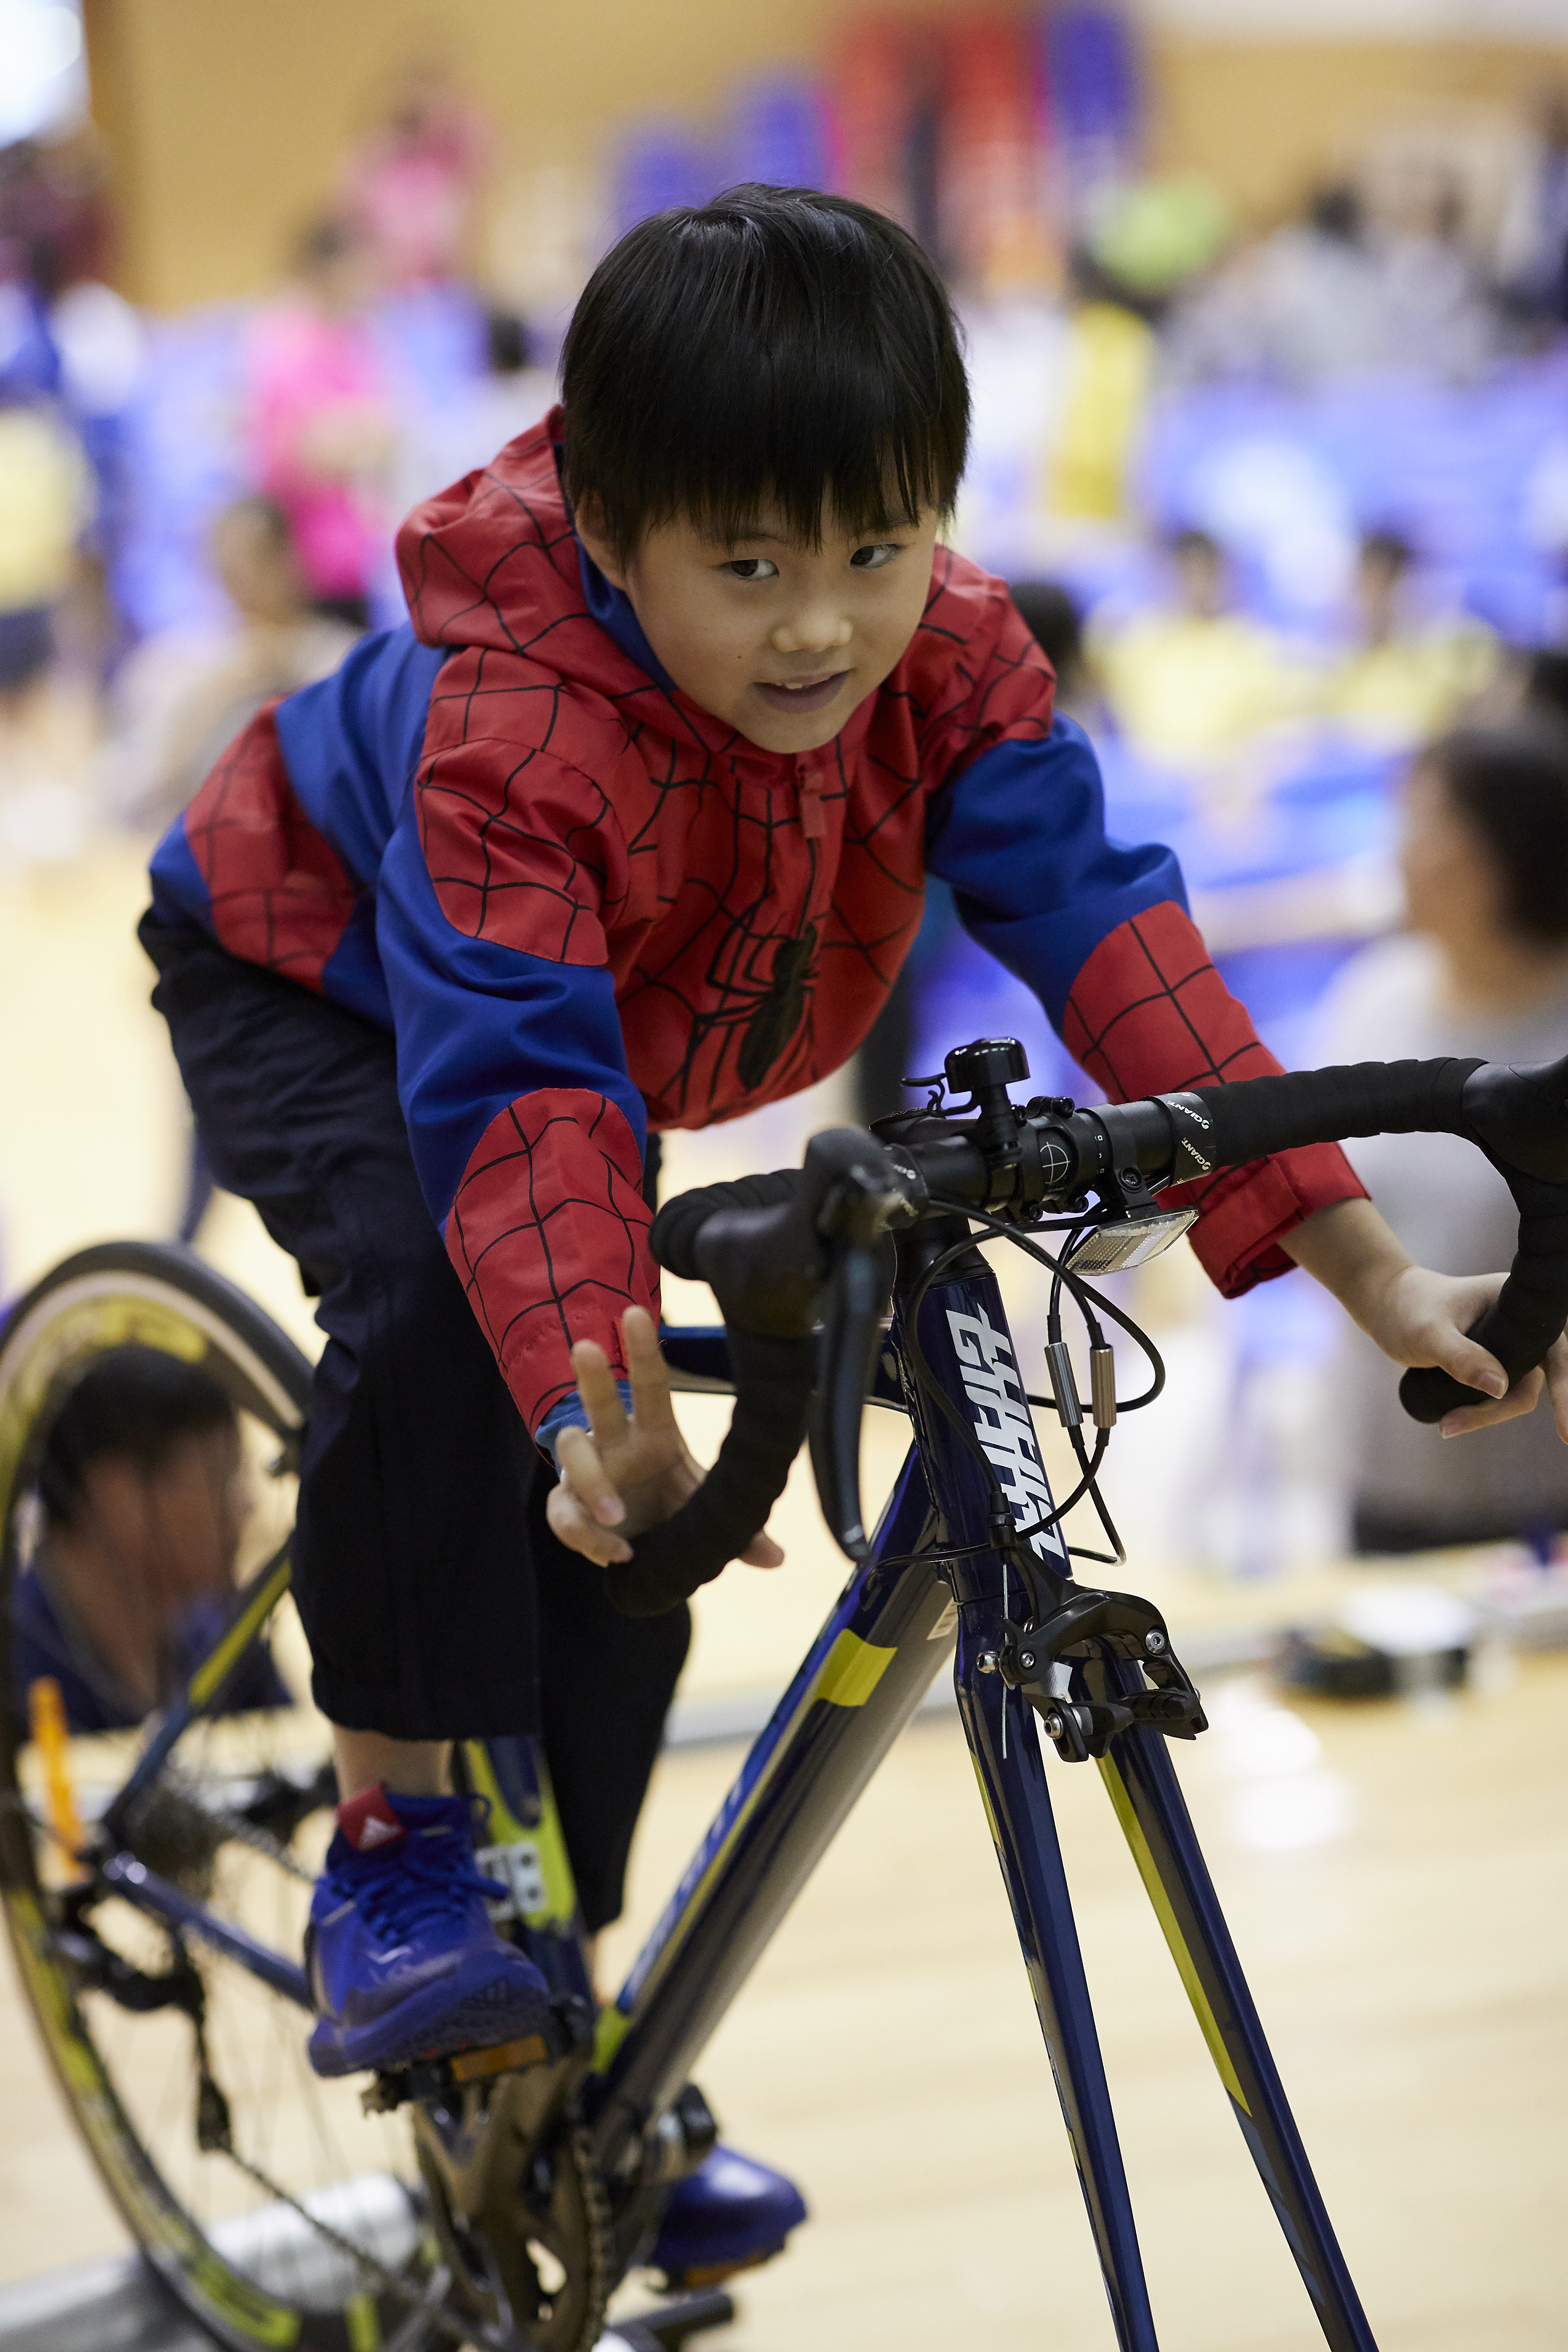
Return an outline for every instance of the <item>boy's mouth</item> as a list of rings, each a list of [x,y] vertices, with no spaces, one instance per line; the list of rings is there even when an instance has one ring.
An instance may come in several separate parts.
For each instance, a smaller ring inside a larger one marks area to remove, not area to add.
[[[803,680],[797,686],[755,680],[755,689],[770,709],[790,715],[806,715],[822,709],[835,698],[847,676],[848,671],[836,671]]]

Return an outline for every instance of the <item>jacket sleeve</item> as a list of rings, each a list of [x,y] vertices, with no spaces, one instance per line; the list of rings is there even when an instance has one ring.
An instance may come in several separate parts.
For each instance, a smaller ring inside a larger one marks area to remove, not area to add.
[[[933,804],[927,856],[931,869],[952,883],[964,928],[1036,993],[1079,1065],[1114,1101],[1273,1073],[1281,1067],[1258,1039],[1245,1008],[1226,991],[1189,915],[1176,857],[1162,845],[1124,845],[1107,836],[1099,766],[1083,730],[1059,717],[1041,740],[1008,740],[984,751],[955,776]],[[1337,1145],[1286,1152],[1166,1195],[1200,1211],[1193,1244],[1210,1276],[1227,1297],[1290,1268],[1281,1238],[1315,1209],[1365,1193]]]
[[[615,840],[594,787],[565,763],[542,753],[531,761],[524,815],[509,794],[510,774],[470,739],[426,762],[394,835],[378,885],[376,940],[397,1028],[399,1089],[419,1181],[449,1255],[529,1429],[535,1433],[574,1389],[569,1350],[579,1339],[596,1339],[618,1372],[625,1371],[617,1320],[629,1303],[658,1312],[658,1281],[642,1190],[647,1115],[628,1072],[600,917]]]

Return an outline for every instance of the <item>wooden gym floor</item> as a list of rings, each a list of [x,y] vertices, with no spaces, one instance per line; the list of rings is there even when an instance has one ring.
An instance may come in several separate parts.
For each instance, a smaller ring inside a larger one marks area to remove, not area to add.
[[[1279,1702],[1259,1681],[1236,1677],[1211,1685],[1214,1732],[1176,1759],[1224,1903],[1382,2352],[1563,2352],[1568,2341],[1568,1661],[1493,1670],[1475,1695],[1348,1709]],[[1110,2327],[997,1872],[954,1720],[938,1717],[905,1734],[709,2053],[700,2076],[733,2140],[795,2175],[814,2214],[788,2259],[742,2283],[734,2352],[1110,2347]],[[12,1295],[71,1246],[169,1228],[181,1177],[180,1097],[130,929],[141,900],[140,852],[128,845],[39,875],[0,877],[1,1295]],[[1095,1775],[1053,1766],[1051,1776],[1165,2352],[1303,2352],[1321,2340]],[[72,2137],[5,1964],[0,1979],[0,2282],[120,2249],[125,2237]],[[775,1578],[736,1570],[704,1599],[687,1691],[700,1697],[780,1685],[843,1576],[799,1476],[777,1522],[793,1557]],[[611,1979],[655,1915],[737,1765],[738,1748],[667,1754],[635,1853],[631,1907],[607,1954]],[[221,1202],[205,1246],[302,1339],[316,1339],[296,1282],[247,1209]],[[800,1135],[841,1112],[830,1094],[797,1112],[678,1145],[679,1180],[795,1158]],[[1236,1598],[1184,1583],[1154,1561],[1135,1573],[1182,1622],[1225,1621]],[[877,1415],[868,1435],[868,1485],[891,1475],[899,1430]],[[711,1447],[711,1407],[694,1412],[694,1441]],[[1252,1606],[1288,1614],[1295,1596],[1276,1591]]]

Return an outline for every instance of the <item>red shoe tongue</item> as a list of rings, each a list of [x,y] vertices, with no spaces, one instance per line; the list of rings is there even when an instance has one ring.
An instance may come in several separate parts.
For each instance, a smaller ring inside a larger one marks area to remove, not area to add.
[[[384,1786],[377,1784],[339,1805],[336,1815],[340,1829],[352,1846],[362,1853],[379,1849],[403,1839],[406,1832],[392,1810]]]

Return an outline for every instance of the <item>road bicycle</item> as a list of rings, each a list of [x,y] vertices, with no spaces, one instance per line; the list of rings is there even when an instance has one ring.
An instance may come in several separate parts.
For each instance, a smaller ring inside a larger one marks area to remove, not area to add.
[[[1015,1041],[983,1040],[952,1053],[924,1108],[814,1139],[804,1168],[679,1195],[655,1221],[654,1248],[670,1270],[712,1285],[725,1325],[664,1334],[679,1386],[734,1390],[734,1417],[713,1469],[689,1504],[609,1575],[614,1599],[635,1614],[663,1609],[716,1574],[763,1522],[807,1436],[827,1527],[852,1563],[844,1587],[616,1996],[595,2012],[547,1771],[529,1740],[464,1745],[457,1769],[489,1809],[482,1859],[509,1889],[497,1920],[534,1953],[555,1995],[551,2032],[346,2084],[317,2081],[303,2056],[310,2007],[300,1936],[333,1801],[322,1723],[303,1704],[225,1710],[258,1643],[298,1695],[302,1649],[287,1595],[292,1485],[310,1376],[303,1356],[249,1299],[179,1247],[113,1244],[70,1257],[15,1306],[0,1332],[0,1511],[7,1633],[37,1537],[37,1470],[52,1422],[84,1371],[130,1340],[207,1367],[237,1408],[265,1503],[220,1635],[143,1724],[73,1738],[47,1690],[0,1676],[0,1890],[26,1991],[79,2128],[134,2235],[174,2293],[226,2347],[367,2352],[468,2343],[493,2352],[585,2352],[595,2341],[672,2345],[730,2311],[724,2293],[669,2297],[602,2337],[607,2297],[647,2252],[672,2185],[703,2158],[717,2129],[690,2071],[829,1841],[951,1654],[963,1724],[1021,1946],[1121,2347],[1154,2352],[1156,2333],[1047,1790],[1046,1754],[1097,1767],[1328,2345],[1369,2352],[1374,2340],[1331,2229],[1184,1807],[1168,1744],[1205,1729],[1201,1699],[1149,1601],[1074,1574],[1064,1521],[1079,1503],[1097,1510],[1112,1567],[1121,1551],[1096,1481],[1119,1415],[1154,1401],[1164,1376],[1154,1347],[1090,1279],[1143,1263],[1192,1221],[1161,1194],[1288,1146],[1389,1129],[1466,1133],[1504,1171],[1521,1210],[1520,1254],[1500,1299],[1476,1328],[1515,1379],[1542,1359],[1568,1313],[1568,1064],[1522,1073],[1458,1060],[1304,1073],[1091,1109],[1009,1094],[1027,1070]],[[983,1246],[996,1240],[1025,1249],[1049,1278],[1046,1393],[1029,1394]],[[912,1445],[873,1532],[861,1525],[858,1439],[867,1399],[909,1414]],[[1031,1406],[1065,1426],[1080,1476],[1058,1506],[1042,1461]],[[1439,1371],[1414,1371],[1401,1384],[1408,1408],[1428,1421],[1469,1394]],[[1109,1324],[1131,1337],[1151,1367],[1141,1394],[1119,1397]],[[1070,1306],[1089,1339],[1087,1396],[1063,1331]]]

